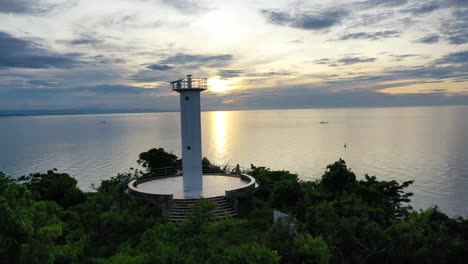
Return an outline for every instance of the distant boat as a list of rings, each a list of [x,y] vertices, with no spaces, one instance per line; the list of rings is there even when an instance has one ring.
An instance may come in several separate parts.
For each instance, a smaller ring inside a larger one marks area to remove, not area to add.
[[[320,121],[320,124],[328,124],[328,121]]]
[[[99,121],[99,123],[107,123],[107,121]]]

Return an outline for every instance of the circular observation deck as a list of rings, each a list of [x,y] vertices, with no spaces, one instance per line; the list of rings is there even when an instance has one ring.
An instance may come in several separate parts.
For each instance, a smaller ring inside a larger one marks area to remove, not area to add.
[[[152,173],[151,176],[131,181],[128,185],[128,191],[130,195],[140,198],[167,201],[175,199],[189,199],[210,198],[224,196],[230,198],[236,198],[244,196],[255,191],[259,185],[255,179],[244,172],[237,169],[230,170],[226,168],[222,171],[212,172],[208,173],[204,168],[203,181],[203,186],[201,190],[184,190],[183,183],[183,176],[180,174],[181,168],[163,168],[158,171],[164,170],[164,174],[158,173]]]

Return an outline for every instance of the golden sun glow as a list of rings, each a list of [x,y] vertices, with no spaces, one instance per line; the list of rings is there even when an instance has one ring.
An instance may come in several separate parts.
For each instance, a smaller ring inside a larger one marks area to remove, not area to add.
[[[228,80],[212,79],[208,79],[207,86],[208,84],[208,90],[211,91],[218,93],[221,93],[231,89],[233,88],[229,85],[233,82]]]
[[[220,111],[216,111],[218,112],[214,112],[214,122],[215,138],[217,153],[219,155],[223,155],[225,151],[226,137],[226,129],[227,125],[226,118],[226,112]]]

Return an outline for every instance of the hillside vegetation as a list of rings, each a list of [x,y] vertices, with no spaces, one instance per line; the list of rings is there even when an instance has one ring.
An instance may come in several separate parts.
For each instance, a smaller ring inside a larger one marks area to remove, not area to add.
[[[128,181],[145,175],[145,171],[132,170],[103,181],[93,192],[83,193],[77,186],[77,181],[69,175],[52,170],[45,173],[35,173],[14,180],[0,172],[0,263],[465,263],[468,258],[468,218],[450,218],[436,207],[416,212],[408,205],[412,194],[404,191],[412,182],[383,181],[367,174],[359,180],[342,159],[328,166],[322,177],[314,181],[301,181],[296,174],[285,171],[273,171],[264,167],[251,166],[251,175],[261,183],[260,191],[239,201],[239,218],[210,222],[210,211],[214,205],[204,200],[183,223],[170,223],[155,205],[129,199],[125,192]],[[139,163],[148,168],[179,165],[181,160],[161,149],[154,149],[141,154]],[[291,216],[275,223],[271,215],[274,208]]]

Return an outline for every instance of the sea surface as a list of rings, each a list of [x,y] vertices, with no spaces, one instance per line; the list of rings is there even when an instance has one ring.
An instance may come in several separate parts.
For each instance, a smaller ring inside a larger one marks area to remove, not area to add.
[[[366,174],[375,175],[380,179],[401,181],[416,180],[409,190],[415,193],[412,204],[416,210],[437,204],[443,211],[452,216],[468,216],[468,106],[448,107],[333,109],[281,110],[212,112],[202,112],[203,154],[215,163],[248,167],[252,164],[297,173],[302,180],[319,179],[328,165],[342,157],[350,167],[360,179]],[[179,113],[146,113],[142,114],[118,114],[0,117],[0,170],[11,176],[16,177],[33,172],[43,172],[53,168],[70,174],[78,180],[80,188],[90,191],[90,186],[119,173],[128,171],[130,167],[138,167],[136,161],[140,153],[154,147],[161,147],[180,156],[180,124]]]

